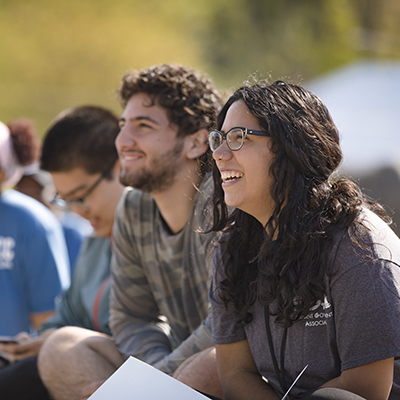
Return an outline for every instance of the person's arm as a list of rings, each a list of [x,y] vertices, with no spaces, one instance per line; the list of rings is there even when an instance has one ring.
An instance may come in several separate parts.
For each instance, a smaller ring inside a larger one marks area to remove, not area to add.
[[[342,372],[340,376],[329,381],[322,385],[322,387],[331,387],[343,389],[359,395],[370,400],[384,400],[388,399],[393,380],[394,362],[393,358],[387,359],[371,363],[358,367],[349,369]]]
[[[148,363],[153,365],[171,352],[171,346],[168,334],[169,325],[161,319],[158,306],[154,298],[148,281],[143,270],[142,263],[138,249],[139,245],[137,241],[142,239],[139,232],[137,236],[133,230],[142,228],[142,222],[136,214],[136,204],[132,204],[132,199],[127,198],[130,192],[128,190],[122,198],[117,208],[113,232],[113,252],[111,269],[112,281],[110,300],[110,327],[117,346],[122,354],[134,356]],[[143,213],[149,212],[146,208]]]
[[[38,336],[31,336],[26,332],[21,332],[15,336],[16,342],[6,343],[0,344],[0,350],[7,353],[7,358],[10,362],[14,362],[25,358],[30,356],[37,355],[47,337],[55,330],[53,329],[49,329],[44,331]]]
[[[160,318],[158,307],[153,297],[148,283],[139,264],[135,263],[129,264],[129,267],[122,266],[116,261],[112,261],[112,282],[110,300],[110,326],[115,342],[122,354],[133,356],[153,365],[171,352],[171,345],[167,333],[169,328],[167,323]],[[118,254],[118,249],[113,251]],[[118,261],[119,254],[116,255]]]
[[[38,312],[30,314],[29,319],[30,317],[30,322],[32,326],[35,331],[38,331],[43,323],[49,318],[53,316],[55,313],[54,309],[50,311],[40,312]]]
[[[227,344],[217,344],[216,347],[218,375],[223,389],[225,400],[280,400],[279,396],[272,388],[262,377],[259,373],[256,366],[250,350],[249,345],[247,340],[243,340],[238,342]]]
[[[394,358],[400,354],[400,334],[398,329],[400,298],[398,256],[398,238],[390,239],[393,234],[389,227],[385,226],[386,232],[381,232],[376,236],[373,228],[362,240],[372,246],[372,251],[361,247],[354,249],[354,244],[350,238],[346,237],[340,242],[335,259],[334,270],[340,271],[331,278],[331,299],[334,312],[337,348],[341,363],[341,371],[337,377],[326,382],[321,386],[340,388],[357,394],[370,400],[382,400],[388,398],[393,383]],[[384,222],[373,220],[378,228]],[[357,309],[356,313],[349,314],[349,309]],[[356,251],[361,253],[361,257],[356,257]]]
[[[173,374],[180,365],[191,356],[213,346],[211,339],[211,318],[210,314],[195,331],[174,350],[165,356],[153,366],[168,374]],[[203,365],[206,370],[208,365]],[[201,373],[200,369],[197,373]]]

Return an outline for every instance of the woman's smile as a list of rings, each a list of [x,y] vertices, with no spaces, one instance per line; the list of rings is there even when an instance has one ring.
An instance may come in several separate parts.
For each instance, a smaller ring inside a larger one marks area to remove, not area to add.
[[[270,217],[272,200],[270,194],[270,188],[272,180],[269,170],[274,156],[270,148],[271,138],[248,134],[242,148],[236,151],[229,150],[225,139],[221,144],[213,153],[213,157],[216,163],[221,175],[225,203],[229,206],[238,208],[252,215],[262,223],[266,223]],[[222,128],[223,133],[229,131],[231,128],[239,126],[255,130],[261,130],[258,121],[250,112],[243,101],[240,100],[233,103],[228,110]]]

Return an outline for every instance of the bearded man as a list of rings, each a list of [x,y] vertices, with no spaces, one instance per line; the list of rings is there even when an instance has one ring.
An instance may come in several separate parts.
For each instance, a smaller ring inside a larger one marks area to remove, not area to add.
[[[220,95],[210,80],[192,69],[177,65],[163,64],[125,75],[119,92],[124,111],[120,119],[120,132],[116,140],[121,168],[120,181],[127,187],[117,209],[113,232],[112,286],[110,305],[110,323],[113,339],[78,328],[63,328],[48,339],[39,356],[39,367],[42,378],[55,400],[76,400],[86,398],[120,366],[128,356],[134,356],[173,376],[181,364],[192,356],[212,348],[208,310],[208,288],[214,233],[205,234],[212,217],[209,207],[212,179],[208,172],[210,152],[208,148],[207,134],[212,126],[221,103]],[[192,373],[189,383],[196,389],[220,396],[215,364],[211,362]],[[180,373],[181,380],[186,382],[184,376]]]

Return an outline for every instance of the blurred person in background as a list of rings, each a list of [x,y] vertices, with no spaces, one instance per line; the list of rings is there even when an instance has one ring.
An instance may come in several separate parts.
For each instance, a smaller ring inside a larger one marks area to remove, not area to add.
[[[70,282],[69,261],[66,244],[61,225],[53,213],[42,204],[32,198],[12,189],[16,182],[21,178],[23,166],[32,162],[37,156],[38,149],[35,143],[35,139],[25,131],[21,131],[11,134],[9,128],[4,124],[0,122],[0,183],[1,187],[0,204],[0,335],[14,336],[20,333],[24,336],[35,333],[46,319],[54,313],[55,299],[61,292],[68,288]]]
[[[51,197],[54,193],[54,186],[51,175],[46,171],[40,170],[39,165],[39,161],[36,157],[32,163],[23,167],[23,174],[20,180],[16,183],[15,188],[18,191],[34,198],[42,203],[55,213],[55,214],[60,221],[62,226],[67,246],[70,263],[71,275],[83,240],[92,230],[89,223],[75,213],[68,210],[59,210],[50,203]],[[33,121],[25,118],[20,118],[15,120],[10,121],[7,125],[10,130],[11,134],[19,132],[26,131],[26,135],[34,138],[38,138]],[[38,140],[37,146],[41,145]]]
[[[9,344],[5,347],[15,359],[21,360],[0,370],[0,395],[15,400],[42,400],[51,399],[39,376],[37,366],[37,354],[48,336],[57,329],[66,326],[74,326],[98,332],[106,337],[111,334],[109,327],[109,303],[111,248],[111,231],[116,207],[124,189],[119,180],[119,165],[118,156],[115,146],[115,139],[119,131],[118,120],[110,111],[100,107],[84,106],[66,110],[57,117],[48,130],[44,138],[41,160],[42,171],[46,170],[52,174],[57,193],[53,202],[63,209],[69,207],[93,223],[94,233],[85,239],[77,261],[71,284],[57,305],[56,314],[42,324],[40,336],[31,338],[20,344]]]

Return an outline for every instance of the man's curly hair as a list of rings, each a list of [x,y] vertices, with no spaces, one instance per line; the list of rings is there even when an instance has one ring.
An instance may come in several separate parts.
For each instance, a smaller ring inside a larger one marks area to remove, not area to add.
[[[129,100],[134,94],[141,93],[146,93],[152,98],[153,102],[158,104],[166,109],[170,122],[178,126],[178,136],[182,137],[194,133],[200,129],[211,129],[222,104],[222,100],[220,95],[210,79],[200,74],[193,69],[174,64],[159,64],[143,70],[129,72],[123,76],[122,83],[118,93],[122,107],[126,107]]]
[[[176,64],[159,64],[146,69],[130,71],[123,76],[122,83],[118,93],[121,104],[124,108],[132,96],[139,93],[145,93],[156,103],[166,109],[167,115],[171,123],[178,127],[177,137],[182,137],[193,134],[201,129],[210,130],[213,126],[222,103],[222,97],[210,79],[193,69]],[[203,155],[198,158],[198,172],[203,177],[211,168],[211,152],[209,148]]]

